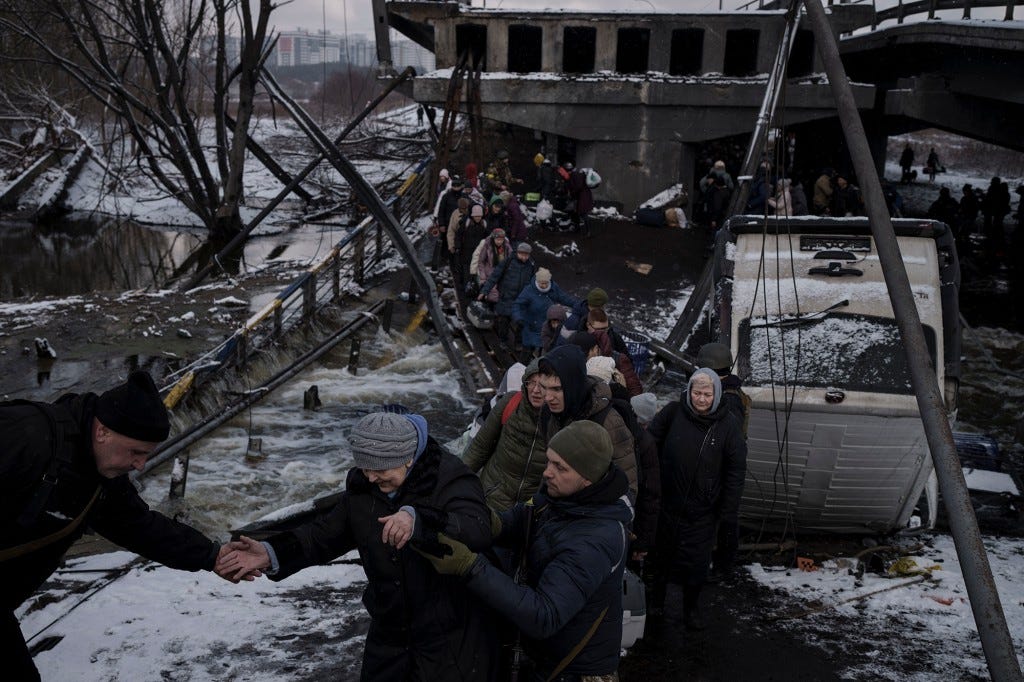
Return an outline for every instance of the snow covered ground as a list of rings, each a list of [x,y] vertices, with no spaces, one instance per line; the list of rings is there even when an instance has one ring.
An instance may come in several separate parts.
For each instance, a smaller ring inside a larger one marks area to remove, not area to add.
[[[792,629],[806,640],[830,651],[847,651],[856,647],[866,651],[862,661],[840,672],[844,678],[863,680],[952,680],[987,679],[987,672],[979,638],[952,539],[946,535],[926,536],[927,546],[914,557],[911,570],[927,570],[930,575],[888,577],[868,572],[857,578],[854,558],[839,558],[827,561],[809,572],[787,567],[766,567],[756,564],[747,567],[750,575],[759,583],[775,592],[777,626]],[[1024,555],[1024,539],[986,538],[984,542],[1018,659],[1024,662],[1024,580],[1020,568]]]
[[[359,567],[347,564],[310,568],[278,584],[265,579],[233,585],[209,573],[183,573],[138,560],[127,552],[119,552],[71,560],[42,593],[19,611],[25,636],[34,644],[49,636],[62,639],[35,658],[44,680],[127,681],[248,679],[257,682],[265,680],[356,679],[367,618],[358,601],[366,578]],[[949,536],[922,537],[928,545],[913,557],[917,569],[928,569],[929,576],[884,577],[868,572],[857,578],[854,558],[835,558],[810,571],[756,564],[747,567],[750,576],[764,588],[761,602],[736,604],[731,608],[768,617],[772,628],[788,629],[796,638],[835,654],[838,674],[845,679],[918,681],[987,679],[987,672],[962,575]],[[1024,648],[1024,577],[1019,569],[1024,553],[1024,540],[987,538],[985,543],[1018,656]],[[123,572],[114,583],[105,581]]]
[[[61,638],[53,647],[34,658],[44,680],[119,681],[127,682],[244,679],[254,681],[330,679],[356,680],[368,618],[359,601],[366,578],[360,566],[344,564],[310,568],[282,583],[273,583],[267,579],[234,585],[212,574],[177,571],[139,560],[127,552],[113,552],[69,561],[50,583],[52,587],[19,609],[22,629],[31,646],[48,637]]]

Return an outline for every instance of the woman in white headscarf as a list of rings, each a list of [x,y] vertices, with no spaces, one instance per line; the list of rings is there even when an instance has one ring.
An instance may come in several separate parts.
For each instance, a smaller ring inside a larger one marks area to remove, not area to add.
[[[722,387],[716,371],[702,367],[692,375],[680,400],[669,403],[655,417],[647,429],[659,445],[662,490],[661,515],[658,524],[656,571],[657,577],[653,600],[654,608],[664,605],[666,619],[681,618],[688,630],[704,629],[698,603],[701,590],[707,579],[716,529],[719,522],[735,527],[745,472],[746,447],[741,424],[731,411],[722,407]]]

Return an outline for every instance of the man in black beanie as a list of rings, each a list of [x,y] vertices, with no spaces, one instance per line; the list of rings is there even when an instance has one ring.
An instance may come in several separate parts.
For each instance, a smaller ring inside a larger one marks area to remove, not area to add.
[[[18,400],[0,403],[0,566],[0,649],[12,679],[38,681],[39,677],[13,611],[38,588],[59,565],[65,552],[89,527],[116,544],[172,568],[192,571],[212,569],[222,548],[198,531],[149,509],[128,478],[129,471],[141,469],[150,453],[170,434],[168,415],[150,375],[136,370],[125,383],[103,393],[66,394],[53,403]]]

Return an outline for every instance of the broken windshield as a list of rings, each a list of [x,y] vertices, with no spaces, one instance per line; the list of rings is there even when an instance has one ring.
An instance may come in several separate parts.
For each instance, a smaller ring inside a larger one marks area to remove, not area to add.
[[[783,384],[895,394],[913,394],[911,378],[898,328],[894,319],[882,317],[834,312],[825,317],[789,327],[772,325],[763,317],[745,319],[740,323],[738,370],[748,386],[766,386]],[[933,367],[935,360],[935,332],[929,326],[923,326]]]

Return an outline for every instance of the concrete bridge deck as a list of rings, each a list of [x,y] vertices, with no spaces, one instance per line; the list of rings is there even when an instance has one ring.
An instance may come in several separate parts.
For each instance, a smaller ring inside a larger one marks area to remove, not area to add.
[[[786,11],[778,9],[720,13],[531,11],[472,8],[457,2],[405,2],[373,0],[377,23],[378,57],[389,65],[388,25],[435,52],[438,71],[416,78],[410,95],[423,104],[444,107],[452,68],[463,54],[482,71],[478,112],[483,118],[531,129],[550,154],[571,139],[572,157],[555,159],[600,168],[604,180],[596,198],[620,200],[627,211],[675,181],[693,187],[699,143],[752,131],[786,24]],[[1024,115],[1024,21],[936,20],[877,27],[892,11],[876,12],[868,4],[834,4],[828,10],[874,149],[882,150],[888,134],[933,126],[1020,150],[1024,144],[1014,125]],[[804,150],[820,145],[822,135],[838,136],[834,103],[810,30],[798,28],[788,63],[784,105],[787,130],[809,123]],[[952,0],[907,4],[907,14],[959,5]],[[1002,0],[1011,10],[1018,0]],[[973,0],[975,4],[993,4],[994,0]]]

